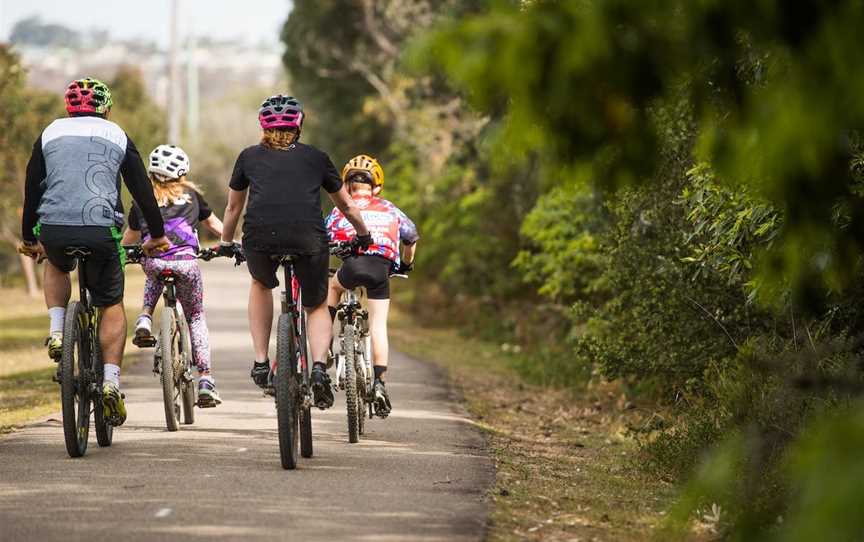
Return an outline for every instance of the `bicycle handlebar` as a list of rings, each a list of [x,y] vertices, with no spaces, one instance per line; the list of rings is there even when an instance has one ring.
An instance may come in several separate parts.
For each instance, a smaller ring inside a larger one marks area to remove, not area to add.
[[[196,258],[205,261],[210,261],[215,258],[222,257],[229,257],[235,259],[235,265],[239,265],[245,261],[245,255],[239,246],[238,249],[231,255],[224,255],[215,250],[209,248],[205,249],[201,249],[196,253]],[[141,245],[123,245],[122,247],[126,254],[127,263],[140,264],[143,257],[146,257]]]
[[[357,256],[359,246],[353,241],[349,241],[333,242],[329,243],[329,250],[330,254],[344,260],[353,256]]]

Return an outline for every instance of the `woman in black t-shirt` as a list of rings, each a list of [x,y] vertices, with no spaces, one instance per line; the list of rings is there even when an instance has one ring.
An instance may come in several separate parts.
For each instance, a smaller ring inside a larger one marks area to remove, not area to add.
[[[259,110],[259,122],[263,130],[261,142],[242,151],[237,159],[230,184],[221,245],[223,250],[230,250],[242,209],[246,205],[243,228],[243,245],[252,282],[249,301],[249,321],[255,355],[251,376],[258,386],[266,388],[271,367],[268,352],[273,313],[272,291],[279,283],[276,274],[278,262],[273,260],[272,255],[288,253],[296,256],[294,266],[300,284],[303,304],[307,314],[307,326],[313,366],[311,375],[312,389],[317,407],[326,408],[333,404],[332,392],[324,363],[331,339],[332,323],[326,302],[328,287],[328,242],[320,201],[321,188],[356,228],[358,242],[367,247],[371,242],[371,237],[329,156],[320,149],[298,142],[304,117],[301,104],[293,97],[278,95],[266,99]]]

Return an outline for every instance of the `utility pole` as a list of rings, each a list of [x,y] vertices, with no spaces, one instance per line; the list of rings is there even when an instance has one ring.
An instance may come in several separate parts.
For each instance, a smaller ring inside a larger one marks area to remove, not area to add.
[[[187,139],[193,140],[197,137],[200,123],[199,114],[199,88],[198,71],[197,44],[194,33],[190,28],[188,35],[187,44],[186,65],[187,69],[186,116],[186,135]]]
[[[168,139],[171,144],[179,144],[180,134],[180,118],[179,111],[180,107],[179,86],[180,71],[179,73],[178,50],[179,46],[178,31],[179,7],[180,0],[170,0],[171,4],[170,22],[169,61],[169,83],[167,109]]]

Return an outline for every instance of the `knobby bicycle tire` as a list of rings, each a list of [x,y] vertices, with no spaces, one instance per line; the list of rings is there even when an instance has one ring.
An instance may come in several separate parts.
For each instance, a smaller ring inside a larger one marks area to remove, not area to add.
[[[61,378],[61,404],[65,444],[69,457],[82,457],[86,452],[89,434],[89,390],[86,384],[86,373],[81,366],[83,360],[87,355],[86,339],[83,335],[81,327],[84,311],[80,302],[74,301],[68,304],[64,320],[64,336],[60,370]]]
[[[277,367],[275,377],[275,384],[277,419],[280,455],[281,462],[283,469],[292,470],[296,468],[299,449],[299,389],[296,366],[297,355],[296,346],[296,333],[293,320],[290,314],[280,314],[277,326]]]
[[[163,391],[163,402],[167,427],[168,431],[177,431],[179,427],[180,416],[178,400],[174,370],[174,358],[178,354],[174,334],[175,329],[174,312],[170,307],[163,307],[160,325],[160,334],[159,341],[161,353],[161,379]]]
[[[343,327],[344,338],[343,347],[343,355],[345,356],[344,369],[344,375],[349,443],[357,443],[359,440],[359,422],[358,417],[360,400],[357,393],[356,360],[356,346],[355,341],[356,337],[354,325],[352,323]]]

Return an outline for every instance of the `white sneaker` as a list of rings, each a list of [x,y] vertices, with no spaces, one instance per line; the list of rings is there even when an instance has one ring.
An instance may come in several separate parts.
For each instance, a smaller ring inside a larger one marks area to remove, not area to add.
[[[135,330],[135,336],[150,336],[152,333],[152,318],[148,316],[144,315],[140,315],[136,321]]]
[[[152,318],[146,315],[140,315],[136,321],[133,340],[133,344],[140,347],[152,346],[155,344],[152,335]]]

